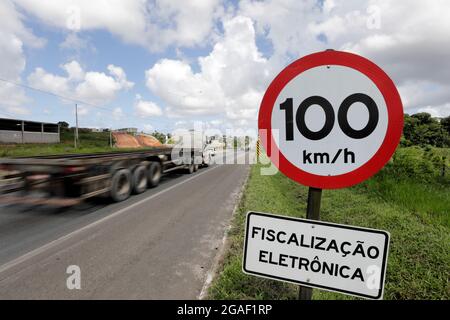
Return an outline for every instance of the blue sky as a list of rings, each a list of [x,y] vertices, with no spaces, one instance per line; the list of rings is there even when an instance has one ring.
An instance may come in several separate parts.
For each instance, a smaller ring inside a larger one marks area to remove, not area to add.
[[[215,0],[189,2],[178,0],[100,0],[96,1],[80,0],[5,0],[0,3],[0,14],[4,17],[0,23],[0,78],[85,102],[80,105],[80,125],[86,127],[135,127],[147,131],[158,130],[168,132],[180,126],[192,127],[194,121],[203,121],[207,127],[228,128],[255,128],[259,103],[270,81],[286,65],[306,54],[331,48],[358,53],[380,65],[392,77],[400,92],[407,113],[426,111],[437,117],[450,115],[450,69],[448,57],[450,43],[441,41],[450,37],[450,21],[443,13],[450,6],[450,2],[437,0],[424,5],[423,1],[353,0],[304,0],[223,1]],[[74,104],[44,93],[0,82],[0,116],[53,122],[64,121],[74,124]]]
[[[134,103],[136,94],[140,94],[145,99],[161,103],[158,97],[152,94],[145,86],[145,77],[144,70],[148,68],[163,57],[176,57],[172,49],[162,53],[153,54],[144,48],[131,44],[125,44],[118,41],[108,32],[100,30],[83,32],[80,36],[87,39],[89,48],[81,51],[78,58],[84,69],[104,71],[109,64],[120,66],[126,71],[127,78],[134,83],[133,88],[125,92],[120,92],[113,101],[100,106],[111,109],[115,107],[122,107],[125,114],[132,114],[132,107]],[[63,75],[64,71],[60,68],[61,64],[71,61],[77,53],[71,49],[63,49],[59,46],[64,40],[64,34],[56,30],[46,30],[37,24],[33,28],[37,36],[47,38],[47,44],[45,50],[33,49],[27,52],[27,67],[24,74],[30,74],[38,67],[43,67],[47,72]],[[67,114],[73,106],[73,102],[68,105],[61,103],[60,99],[41,93],[30,90],[26,93],[33,98],[33,105],[42,110],[32,114],[44,121],[58,121],[62,119],[72,123],[74,118]],[[80,123],[89,126],[108,126],[108,122],[114,121],[114,125],[124,126],[136,126],[141,125],[140,121],[134,120],[132,116],[115,121],[101,109],[97,109],[106,117],[104,121],[93,120],[88,117],[80,116]],[[52,112],[47,115],[43,113],[44,109],[51,108]],[[166,120],[158,119],[158,122]]]
[[[60,65],[75,59],[80,62],[85,70],[95,70],[104,71],[110,63],[126,70],[127,79],[135,83],[133,88],[124,92],[120,92],[113,101],[99,106],[110,109],[121,107],[125,116],[117,120],[111,117],[104,109],[87,106],[96,111],[92,112],[86,117],[81,115],[79,119],[81,126],[107,127],[111,126],[118,127],[139,127],[143,129],[145,124],[150,124],[157,130],[171,130],[171,121],[164,117],[159,117],[155,119],[139,119],[133,113],[133,106],[137,94],[141,95],[143,99],[153,101],[161,106],[164,102],[145,87],[145,70],[149,68],[162,58],[177,59],[175,48],[169,48],[161,52],[152,52],[138,45],[124,43],[118,40],[111,34],[103,30],[80,32],[78,36],[86,41],[86,48],[81,50],[60,47],[67,35],[67,30],[60,30],[43,25],[32,19],[27,19],[26,26],[32,29],[35,35],[46,39],[46,44],[44,49],[31,48],[25,51],[27,62],[23,75],[30,75],[37,67],[43,67],[46,71],[59,75],[65,75]],[[62,102],[59,98],[37,91],[26,89],[27,95],[32,98],[32,119],[51,122],[66,121],[73,125],[74,119],[72,114],[75,102],[66,101]],[[206,52],[207,48],[184,49],[186,56],[194,58]],[[100,120],[95,116],[99,111],[104,119]],[[76,95],[67,97],[76,99]],[[90,118],[93,113],[96,119]],[[52,112],[44,113],[45,109]]]

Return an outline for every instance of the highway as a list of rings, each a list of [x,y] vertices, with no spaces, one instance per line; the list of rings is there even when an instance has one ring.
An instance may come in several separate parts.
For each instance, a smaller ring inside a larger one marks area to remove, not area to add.
[[[171,174],[164,177],[159,186],[142,194],[133,196],[124,202],[112,204],[106,201],[91,201],[64,211],[45,207],[10,206],[0,205],[0,299],[197,299],[221,248],[226,229],[249,170],[249,165],[212,165],[191,175]],[[81,289],[68,289],[66,282],[69,276],[66,269],[73,264],[80,268]]]

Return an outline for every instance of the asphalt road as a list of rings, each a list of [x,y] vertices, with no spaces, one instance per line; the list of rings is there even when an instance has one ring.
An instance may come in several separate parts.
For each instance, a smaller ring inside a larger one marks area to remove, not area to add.
[[[214,165],[190,175],[174,174],[166,176],[158,187],[117,204],[94,202],[85,203],[66,211],[60,211],[43,207],[0,206],[0,299],[196,299],[200,293],[223,241],[224,233],[249,169],[249,165]],[[71,274],[66,273],[70,264],[80,267],[81,289],[68,290],[66,283]]]

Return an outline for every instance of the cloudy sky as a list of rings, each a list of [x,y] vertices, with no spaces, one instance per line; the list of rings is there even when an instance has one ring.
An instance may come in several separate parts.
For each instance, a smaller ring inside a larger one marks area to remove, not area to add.
[[[254,128],[260,101],[268,84],[282,68],[304,55],[330,48],[361,54],[381,66],[398,86],[407,114],[425,110],[435,116],[450,116],[450,1],[446,0],[373,0],[270,0],[264,1],[167,0],[0,0],[0,116],[53,122],[64,121],[74,124],[74,102],[56,96],[79,100],[80,127],[135,127],[149,131],[155,129],[167,132],[181,126],[188,127],[197,119],[222,129],[230,127]]]

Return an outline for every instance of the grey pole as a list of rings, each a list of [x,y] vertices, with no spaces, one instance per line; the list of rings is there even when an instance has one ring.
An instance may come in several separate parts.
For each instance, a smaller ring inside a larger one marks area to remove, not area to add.
[[[75,104],[75,110],[76,120],[75,135],[74,140],[75,138],[75,148],[77,148],[78,142],[78,119],[77,104]]]
[[[22,144],[24,144],[24,121],[21,121],[21,136]]]
[[[307,219],[316,220],[320,220],[320,209],[322,190],[317,188],[310,187],[308,191],[307,211],[306,216]],[[299,289],[299,300],[311,300],[312,296],[313,289],[308,287],[300,286]]]

